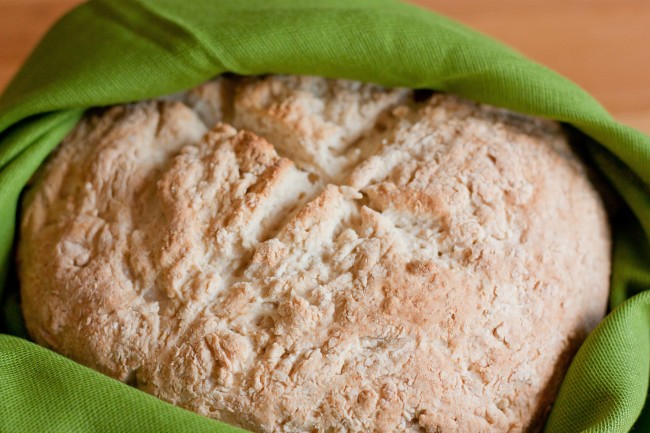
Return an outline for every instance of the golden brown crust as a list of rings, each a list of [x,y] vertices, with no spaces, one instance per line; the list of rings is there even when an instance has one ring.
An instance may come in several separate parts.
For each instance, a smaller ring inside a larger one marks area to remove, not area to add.
[[[604,314],[609,280],[609,233],[603,206],[557,124],[514,114],[445,95],[435,95],[424,103],[416,103],[408,91],[317,78],[272,77],[238,82],[233,121],[242,131],[195,113],[181,102],[145,102],[86,117],[46,164],[25,201],[18,258],[24,311],[29,331],[37,342],[185,408],[260,432],[455,432],[518,432],[538,429],[573,352]],[[194,97],[222,98],[204,89]],[[197,100],[192,107],[217,106]]]

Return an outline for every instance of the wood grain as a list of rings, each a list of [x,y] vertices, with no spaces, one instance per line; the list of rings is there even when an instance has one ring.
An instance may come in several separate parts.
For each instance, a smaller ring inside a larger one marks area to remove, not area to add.
[[[442,13],[510,45],[530,57],[569,77],[595,96],[619,120],[650,134],[650,1],[644,0],[411,0],[412,2]],[[0,89],[4,88],[46,30],[64,13],[82,0],[0,0]]]

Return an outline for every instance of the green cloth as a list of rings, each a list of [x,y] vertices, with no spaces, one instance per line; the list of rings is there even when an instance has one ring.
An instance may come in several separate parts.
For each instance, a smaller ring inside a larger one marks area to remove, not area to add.
[[[320,75],[363,80],[394,86],[437,89],[528,114],[557,119],[581,130],[585,151],[627,204],[616,222],[611,312],[590,336],[573,361],[547,423],[546,432],[628,432],[639,416],[636,432],[650,431],[649,409],[639,417],[647,397],[650,368],[650,290],[650,237],[650,137],[616,122],[592,98],[573,83],[484,36],[437,15],[389,0],[187,0],[94,0],[75,9],[51,29],[0,99],[0,288],[3,298],[2,319],[5,332],[24,336],[18,306],[13,254],[19,194],[32,174],[88,108],[142,99],[190,88],[226,70],[242,74],[282,73]],[[172,406],[76,364],[19,337],[0,334],[0,432],[231,432],[235,429]]]

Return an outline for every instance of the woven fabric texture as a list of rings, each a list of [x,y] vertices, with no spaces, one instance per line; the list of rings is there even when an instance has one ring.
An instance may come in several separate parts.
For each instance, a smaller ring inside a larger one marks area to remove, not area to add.
[[[601,171],[626,204],[613,222],[615,235],[611,312],[585,342],[571,365],[546,426],[546,432],[650,432],[650,410],[642,411],[647,396],[650,371],[650,286],[650,137],[614,121],[594,99],[570,81],[480,34],[440,16],[391,0],[321,0],[313,3],[300,0],[93,0],[73,10],[51,29],[0,98],[0,294],[2,298],[0,348],[0,432],[229,432],[242,431],[174,407],[28,342],[21,321],[13,255],[20,194],[33,173],[88,108],[143,99],[187,89],[227,71],[246,75],[270,73],[305,74],[361,80],[387,85],[440,90],[532,115],[556,119],[572,126],[590,162]]]

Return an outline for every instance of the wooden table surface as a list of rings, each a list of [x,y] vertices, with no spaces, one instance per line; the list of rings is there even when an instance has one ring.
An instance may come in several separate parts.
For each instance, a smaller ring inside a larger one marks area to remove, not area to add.
[[[590,92],[621,121],[650,134],[650,0],[410,0],[413,2],[442,13],[507,43],[530,57],[569,77]],[[23,61],[49,26],[68,9],[82,2],[81,0],[0,0],[0,89],[4,88]]]

